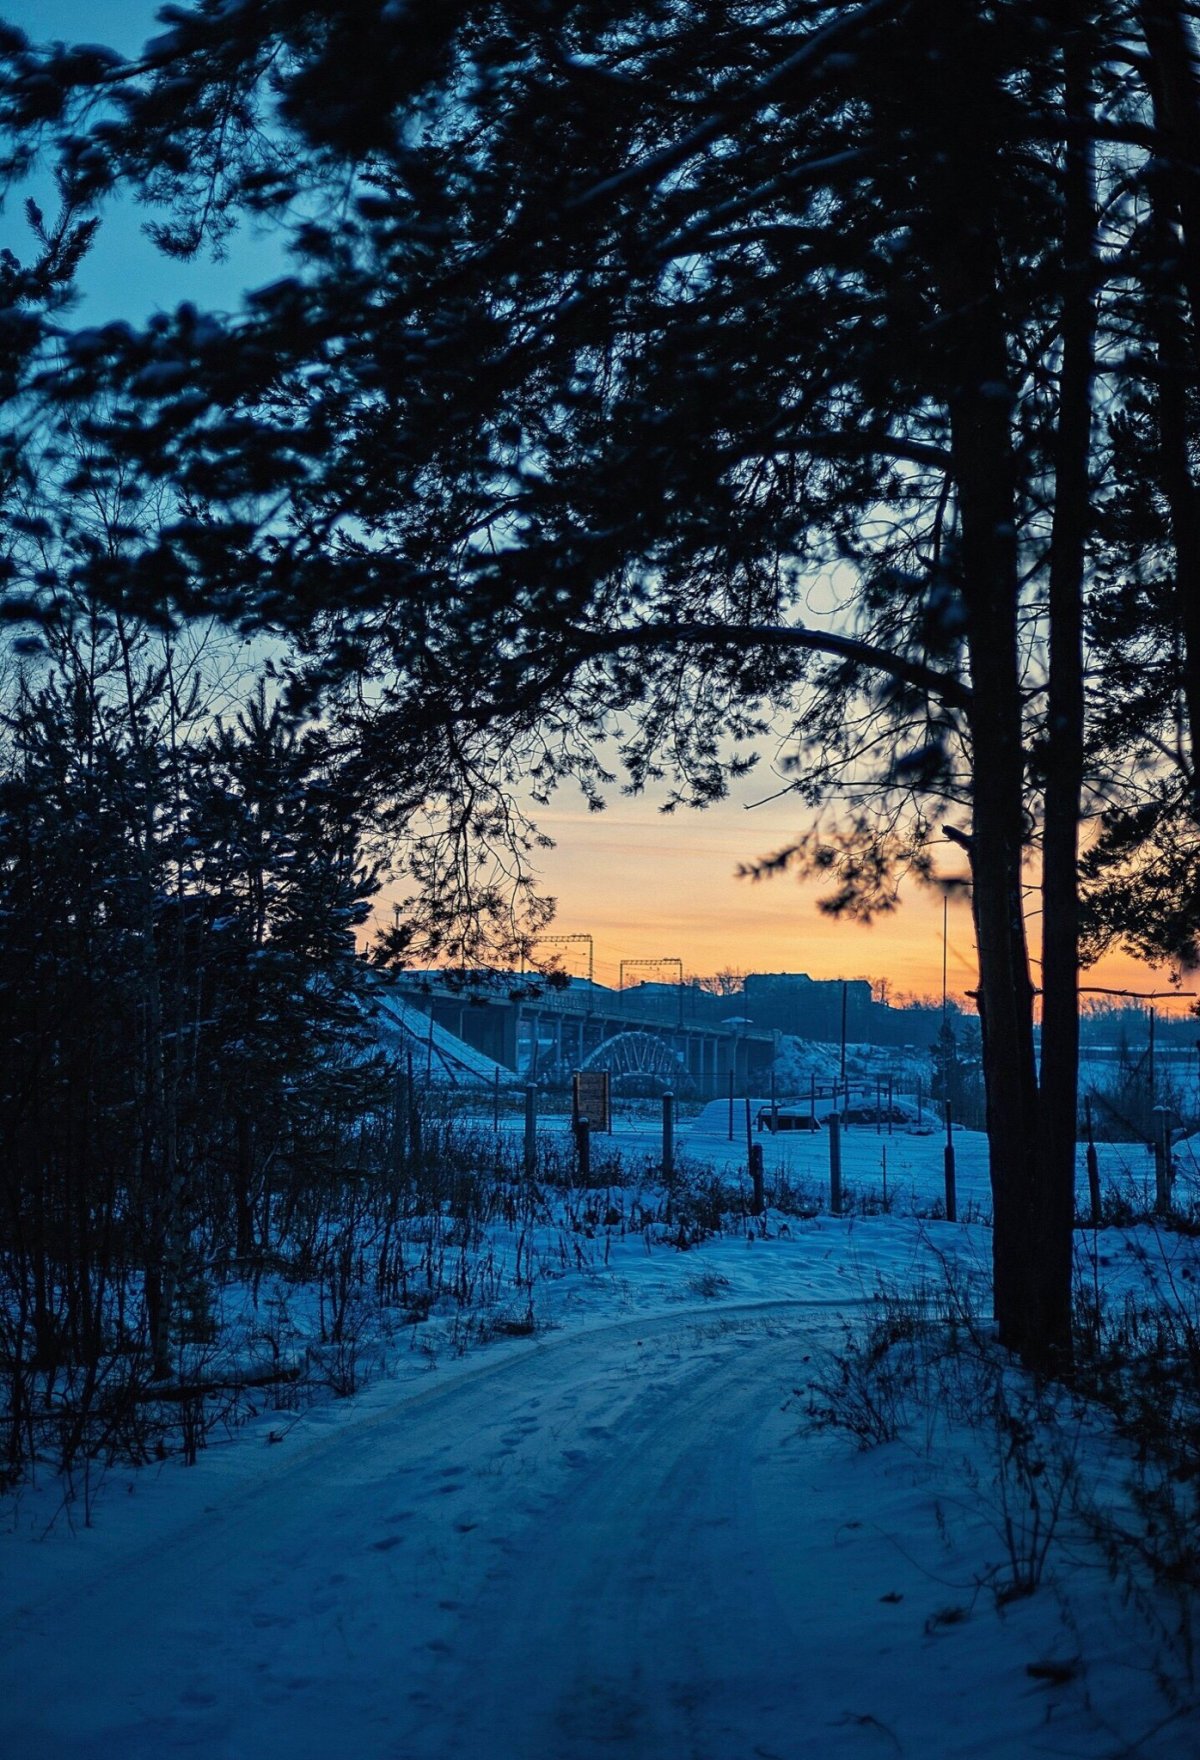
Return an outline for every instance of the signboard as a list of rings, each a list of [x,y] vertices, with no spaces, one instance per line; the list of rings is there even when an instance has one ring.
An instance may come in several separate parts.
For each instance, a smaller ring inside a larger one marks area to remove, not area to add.
[[[610,1073],[605,1070],[577,1071],[573,1077],[573,1115],[577,1119],[582,1117],[588,1119],[590,1131],[611,1131],[610,1094]]]

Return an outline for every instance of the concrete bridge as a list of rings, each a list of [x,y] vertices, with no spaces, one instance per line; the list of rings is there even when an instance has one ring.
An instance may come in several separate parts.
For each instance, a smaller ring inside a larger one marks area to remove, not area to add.
[[[753,1076],[768,1069],[775,1055],[775,1035],[743,1019],[724,1021],[701,1018],[694,991],[666,986],[639,986],[622,992],[576,980],[565,989],[544,988],[538,993],[515,977],[505,989],[499,982],[467,990],[450,987],[431,974],[397,984],[408,1007],[420,1009],[440,1027],[524,1080],[550,1086],[565,1085],[577,1069],[608,1069],[617,1087],[643,1085],[708,1099],[727,1092],[731,1074],[738,1093],[754,1086]]]

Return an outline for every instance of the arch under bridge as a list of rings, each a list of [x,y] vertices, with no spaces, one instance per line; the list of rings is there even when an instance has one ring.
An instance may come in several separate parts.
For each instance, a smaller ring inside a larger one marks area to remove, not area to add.
[[[692,1093],[694,1083],[679,1052],[658,1034],[640,1029],[629,1029],[604,1040],[589,1053],[580,1066],[581,1070],[602,1069],[610,1072],[615,1090],[633,1092],[648,1088],[658,1092]]]

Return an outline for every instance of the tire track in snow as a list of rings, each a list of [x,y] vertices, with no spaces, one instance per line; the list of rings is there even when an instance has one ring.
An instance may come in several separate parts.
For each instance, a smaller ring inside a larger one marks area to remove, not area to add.
[[[149,1546],[80,1566],[74,1582],[10,1616],[0,1679],[0,1749],[8,1760],[190,1755],[323,1760],[350,1751],[368,1760],[577,1760],[613,1751],[704,1757],[797,1752],[775,1738],[794,1724],[794,1647],[773,1589],[755,1504],[756,1455],[796,1375],[805,1332],[820,1323],[793,1301],[727,1304],[580,1329],[519,1346],[403,1393],[294,1449],[270,1451],[261,1479],[232,1488]],[[724,1746],[705,1747],[713,1728],[729,1732]]]
[[[804,1341],[793,1325],[763,1316],[713,1316],[678,1348],[676,1377],[650,1354],[640,1396],[615,1436],[586,1460],[575,1484],[562,1492],[504,1570],[497,1572],[457,1633],[456,1648],[420,1691],[418,1718],[399,1751],[404,1760],[519,1760],[587,1760],[612,1753],[717,1760],[796,1753],[798,1645],[776,1592],[756,1492],[757,1468],[796,1423],[779,1412],[796,1379]]]

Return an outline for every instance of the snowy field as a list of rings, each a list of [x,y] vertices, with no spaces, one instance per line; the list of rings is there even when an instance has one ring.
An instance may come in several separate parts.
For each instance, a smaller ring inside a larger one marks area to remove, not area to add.
[[[903,1213],[926,1214],[944,1200],[943,1152],[948,1138],[925,1106],[923,1126],[854,1125],[840,1131],[842,1180],[849,1205],[884,1207]],[[758,1113],[771,1109],[769,1096],[750,1099],[750,1131],[746,1123],[747,1100],[740,1096],[734,1100],[732,1130],[728,1101],[714,1100],[676,1132],[676,1149],[683,1162],[728,1173],[746,1173],[749,1143],[761,1145],[768,1188],[780,1179],[809,1190],[828,1204],[830,1151],[828,1131],[758,1131]],[[1154,1156],[1138,1143],[1097,1143],[1096,1147],[1102,1188],[1109,1197],[1135,1213],[1154,1206]],[[985,1134],[952,1127],[959,1220],[990,1220],[991,1207]],[[617,1112],[611,1133],[597,1133],[593,1140],[594,1167],[602,1167],[607,1153],[615,1153],[628,1167],[658,1163],[662,1149],[662,1126],[657,1119],[623,1117]],[[1174,1146],[1175,1198],[1178,1209],[1200,1203],[1200,1142],[1189,1139]],[[1088,1192],[1085,1158],[1081,1147],[1077,1164],[1077,1197],[1081,1214],[1087,1214]],[[541,1127],[545,1134],[567,1140],[564,1120],[546,1120]],[[522,1121],[509,1117],[500,1122],[506,1133],[520,1133]],[[824,1122],[833,1103],[819,1100],[816,1114]],[[902,1099],[915,1116],[916,1106],[911,1096]]]
[[[1033,1397],[1008,1371],[983,1382],[992,1424],[939,1366],[876,1389],[877,1414],[896,1434],[871,1446],[828,1418],[831,1395],[865,1360],[850,1334],[911,1313],[987,1342],[989,1234],[983,1139],[955,1131],[960,1224],[938,1220],[944,1135],[849,1130],[842,1169],[857,1212],[727,1217],[722,1233],[679,1251],[668,1227],[632,1225],[648,1208],[658,1126],[618,1122],[612,1138],[629,1184],[575,1200],[573,1238],[544,1229],[535,1243],[498,1220],[489,1247],[496,1310],[510,1315],[517,1266],[534,1264],[530,1336],[469,1335],[440,1307],[379,1351],[360,1393],[286,1409],[265,1397],[227,1436],[213,1435],[193,1466],[114,1469],[65,1506],[61,1485],[45,1481],[0,1501],[0,1754],[7,1760],[124,1760],[185,1754],[213,1760],[590,1760],[603,1754],[725,1760],[849,1760],[853,1757],[1196,1756],[1200,1745],[1189,1664],[1192,1593],[1165,1590],[1103,1543],[1129,1512],[1133,1450],[1082,1410]],[[1194,1243],[1145,1225],[1077,1234],[1081,1289],[1146,1314],[1197,1279]],[[733,1135],[719,1103],[679,1132],[681,1162],[741,1180],[747,1156],[743,1106]],[[826,1136],[753,1134],[764,1149],[768,1192],[827,1189]],[[1114,1192],[1153,1188],[1143,1150],[1103,1149],[1102,1173]]]

